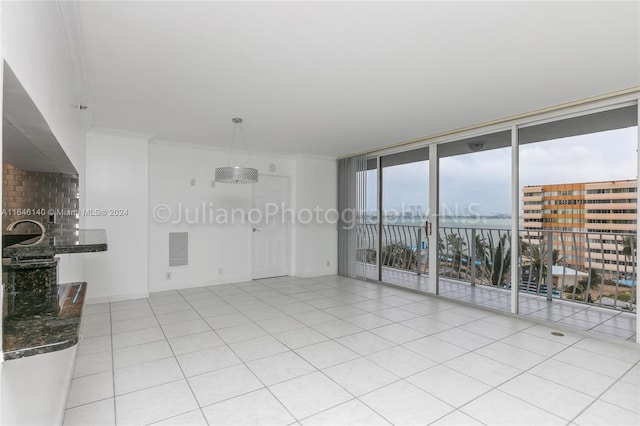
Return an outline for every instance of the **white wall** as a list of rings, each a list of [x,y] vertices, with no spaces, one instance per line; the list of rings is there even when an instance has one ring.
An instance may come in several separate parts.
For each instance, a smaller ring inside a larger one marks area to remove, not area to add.
[[[252,276],[251,263],[251,226],[246,220],[244,224],[241,215],[236,217],[236,223],[217,224],[215,219],[219,209],[240,209],[246,212],[252,208],[252,189],[250,185],[213,184],[215,167],[226,165],[228,152],[224,150],[205,149],[201,147],[183,146],[163,141],[153,141],[149,146],[149,273],[150,292],[156,291],[250,280]],[[169,267],[169,232],[189,232],[189,264],[185,266]],[[276,168],[275,174],[291,177],[293,169],[291,158],[279,156],[253,154],[251,164],[262,174],[268,174],[269,165],[273,164]],[[167,207],[171,212],[171,218],[166,221],[158,219],[153,215],[165,213]],[[191,179],[195,179],[195,186],[191,186]],[[171,278],[167,279],[167,272],[171,272]],[[186,211],[191,223],[187,221]],[[196,219],[196,210],[200,216]],[[203,210],[206,216],[202,220]],[[178,212],[182,212],[181,220]]]
[[[226,163],[226,150],[219,151],[158,144],[153,144],[150,151],[143,151],[143,140],[114,137],[110,141],[92,132],[93,152],[85,152],[85,128],[82,113],[72,107],[83,98],[74,45],[69,45],[62,26],[66,5],[53,2],[2,2],[2,55],[40,110],[55,135],[80,174],[80,208],[95,208],[106,204],[123,203],[135,209],[135,215],[124,218],[90,218],[81,216],[81,228],[106,227],[110,250],[106,253],[64,256],[60,270],[61,281],[85,280],[85,263],[90,286],[88,299],[132,297],[146,294],[149,288],[153,291],[170,288],[249,279],[251,275],[249,251],[251,238],[248,224],[224,227],[207,225],[161,225],[152,220],[151,210],[146,212],[144,218],[138,215],[143,209],[161,202],[177,205],[181,201],[187,206],[201,205],[202,201],[213,202],[218,207],[251,207],[250,188],[225,185],[210,188],[214,167]],[[276,175],[292,176],[292,206],[335,206],[335,164],[332,160],[261,155],[254,155],[254,165],[267,174],[269,164],[276,164]],[[308,276],[335,272],[335,228],[312,226],[295,226],[292,230],[292,273]],[[172,280],[165,279],[168,263],[168,231],[197,228],[191,239],[191,266],[182,268],[172,268]],[[142,207],[147,176],[136,166],[135,184],[125,185],[133,170],[132,157],[142,162],[148,152],[151,161],[148,179],[149,203]],[[145,262],[145,253],[149,253],[148,281],[140,268],[126,269]],[[139,245],[145,239],[142,229],[148,227],[150,240],[143,251]],[[189,181],[193,176],[197,181],[196,187],[190,187]],[[85,169],[93,175],[89,181],[85,176]],[[218,275],[218,267],[224,267],[223,275]],[[131,260],[132,253],[136,253],[137,261]],[[106,207],[127,207],[115,205]]]
[[[82,91],[77,84],[80,78],[70,58],[72,57],[62,25],[61,15],[56,2],[1,2],[0,34],[0,68],[5,61],[10,67],[38,108],[55,136],[73,163],[80,176],[80,206],[83,206],[85,155],[84,147],[86,130],[83,114],[71,107],[82,98]],[[66,256],[62,259],[59,275],[61,281],[83,281],[85,277],[83,255]],[[0,362],[0,374],[5,392],[1,391],[0,418],[5,418],[7,407],[5,401],[7,397],[7,390],[12,390],[26,379],[22,376],[7,378],[7,371]],[[13,406],[14,414],[21,408],[23,414],[28,414],[29,410],[33,410],[33,404],[28,403],[20,407]],[[46,375],[38,378],[43,384],[54,376]],[[66,388],[57,390],[66,400]],[[0,102],[3,100],[0,89]],[[34,371],[34,377],[39,373]]]
[[[318,223],[314,222],[307,224],[300,223],[295,226],[296,275],[303,277],[309,277],[333,274],[337,274],[337,225],[323,219]],[[303,209],[317,210],[323,213],[337,208],[337,162],[333,159],[300,156],[296,158],[296,169],[295,192],[296,208],[299,212]]]
[[[0,67],[7,63],[40,111],[48,125],[80,175],[80,206],[83,206],[85,158],[85,127],[83,113],[71,107],[82,99],[82,91],[77,83],[81,78],[71,60],[72,55],[62,26],[61,11],[56,2],[1,2],[0,27]],[[76,349],[73,347],[44,358],[36,357],[24,363],[0,363],[0,424],[13,424],[19,419],[29,418],[31,423],[61,422]],[[64,256],[60,264],[59,277],[62,282],[73,281],[84,281],[85,275],[83,254]],[[50,407],[50,411],[40,412],[45,407]],[[60,357],[64,358],[66,364],[61,364]],[[0,105],[3,99],[0,88]]]
[[[121,132],[95,129],[87,134],[86,159],[86,208],[92,211],[107,210],[107,215],[85,216],[85,228],[90,229],[105,229],[107,234],[108,251],[86,254],[87,298],[89,302],[116,300],[144,297],[148,294],[148,138]],[[114,210],[123,212],[119,213],[110,214]]]
[[[66,349],[17,359],[5,362],[0,387],[2,391],[0,425],[62,425],[68,393],[70,387],[78,345],[74,345]]]
[[[73,107],[83,97],[78,82],[82,79],[71,60],[72,50],[68,45],[62,25],[62,11],[57,2],[2,2],[2,47],[1,57],[11,68],[40,111],[52,131],[80,174],[80,206],[83,206],[85,155],[85,128],[83,114]],[[64,256],[61,262],[60,281],[84,281],[84,268],[83,255]]]

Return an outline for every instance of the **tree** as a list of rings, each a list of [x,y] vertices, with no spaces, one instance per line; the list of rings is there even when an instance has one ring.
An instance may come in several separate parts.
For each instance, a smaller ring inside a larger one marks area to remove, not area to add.
[[[463,238],[459,235],[453,234],[449,234],[446,239],[448,251],[451,255],[453,259],[453,268],[460,268],[461,264],[462,255],[464,254],[466,243]]]
[[[543,277],[547,270],[546,267],[548,263],[548,251],[546,245],[543,244],[530,247],[530,256],[534,270],[538,272],[542,271]],[[560,250],[554,248],[551,253],[551,264],[554,265],[564,262],[564,259],[560,255]]]
[[[476,276],[480,278],[481,282],[486,275],[486,271],[490,268],[490,264],[491,254],[489,250],[489,245],[486,240],[484,236],[480,234],[476,234],[474,243],[475,245],[475,259],[471,259],[471,261],[477,264],[479,263],[479,272]]]
[[[633,265],[632,269],[635,275],[635,258],[637,247],[637,242],[635,236],[628,236],[623,239],[623,248],[622,253],[625,257],[625,273],[627,270],[627,266],[629,263],[629,258],[631,258],[633,262],[632,265]],[[632,287],[630,299],[632,303],[636,303],[636,297],[635,293],[637,290],[637,280],[635,276],[632,278],[635,282],[636,280],[636,285]]]
[[[523,256],[530,256],[530,252],[531,252],[530,248],[531,246],[528,242],[524,241],[522,237],[520,237],[520,255]]]
[[[587,293],[587,290],[595,290],[599,288],[601,279],[600,275],[596,269],[591,268],[588,276],[582,278],[577,282],[576,287],[576,294],[583,294]],[[586,294],[584,297],[584,301],[590,301],[590,294]]]
[[[476,237],[476,256],[482,263],[483,276],[490,281],[492,285],[501,285],[505,284],[511,273],[511,245],[510,234],[505,234],[500,236],[496,244],[491,237],[487,243],[484,238],[480,242]],[[520,256],[528,254],[529,250],[529,245],[519,236]],[[484,253],[479,256],[478,253]]]
[[[635,255],[636,247],[637,247],[636,242],[636,238],[633,236],[627,236],[623,238],[622,243],[623,246],[622,255],[624,255],[627,261],[627,263],[629,258],[634,256]]]
[[[628,266],[630,262],[629,260],[632,259],[632,271],[635,271],[635,257],[637,249],[637,244],[635,236],[627,236],[623,238],[622,243],[623,248],[621,253],[625,258],[625,265],[624,267],[625,275],[628,271]]]
[[[382,250],[382,263],[384,266],[388,266],[396,268],[407,269],[415,260],[415,254],[413,250],[403,245],[402,243],[397,242],[386,245]]]
[[[489,246],[484,236],[480,234],[476,234],[475,239],[475,254],[476,258],[473,260],[478,260],[484,262],[490,255],[489,250]]]
[[[529,255],[531,262],[532,276],[540,276],[540,284],[546,284],[547,268],[549,261],[549,254],[547,245],[543,243],[539,245],[534,245],[529,248]],[[560,250],[556,249],[551,249],[551,265],[556,265],[565,261],[560,255]]]
[[[489,270],[491,282],[494,286],[502,285],[510,273],[511,259],[511,249],[508,245],[509,241],[509,236],[506,234],[501,236],[494,248],[493,244],[493,240],[490,240],[489,245],[489,250],[492,255],[491,266]]]

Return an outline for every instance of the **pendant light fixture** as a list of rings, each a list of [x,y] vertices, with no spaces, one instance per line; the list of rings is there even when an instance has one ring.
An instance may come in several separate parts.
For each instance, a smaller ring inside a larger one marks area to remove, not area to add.
[[[248,157],[247,161],[237,166],[231,166],[231,157],[233,152],[237,128],[239,128],[243,142],[246,147],[246,143],[242,126],[243,118],[233,118],[232,121],[234,125],[230,151],[226,167],[220,167],[215,169],[215,181],[219,183],[244,184],[257,183],[258,181],[258,169],[247,167],[244,166],[251,160],[251,155],[247,146]]]

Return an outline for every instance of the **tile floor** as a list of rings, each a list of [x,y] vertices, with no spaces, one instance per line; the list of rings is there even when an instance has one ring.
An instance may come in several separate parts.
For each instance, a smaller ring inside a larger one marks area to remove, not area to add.
[[[543,296],[529,294],[520,292],[519,311],[521,316],[534,318],[589,332],[595,335],[601,335],[636,342],[636,328],[637,314],[570,301],[554,299],[550,302]],[[440,277],[440,295],[448,298],[494,309],[510,312],[510,291],[504,289],[478,285],[472,287],[469,283]],[[418,275],[412,272],[383,267],[383,280],[388,283],[426,292],[428,288],[428,275]],[[367,276],[375,277],[375,269],[367,265]]]
[[[563,336],[552,336],[553,324],[545,325],[401,289],[334,276],[305,279],[288,277],[151,294],[150,298],[87,306],[64,425],[133,425],[154,424],[177,425],[382,425],[567,424],[574,425],[638,425],[640,421],[640,346],[622,341],[608,341],[561,329]]]

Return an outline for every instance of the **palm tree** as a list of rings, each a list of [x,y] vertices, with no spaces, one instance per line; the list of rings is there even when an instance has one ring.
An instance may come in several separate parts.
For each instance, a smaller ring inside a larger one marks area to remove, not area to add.
[[[633,281],[636,281],[636,285],[631,288],[631,303],[636,303],[636,298],[635,293],[637,290],[637,280],[635,276],[635,253],[637,249],[637,242],[635,236],[628,236],[623,239],[623,248],[622,253],[625,257],[625,274],[627,271],[627,266],[629,263],[629,258],[633,259],[632,260],[632,271],[634,276],[632,277]]]
[[[520,238],[520,255],[523,256],[530,256],[530,251],[531,253],[530,246],[531,248],[530,244],[523,239],[521,235]]]
[[[507,234],[503,234],[494,248],[493,244],[493,240],[489,240],[489,250],[491,254],[491,267],[489,271],[491,283],[496,286],[502,284],[510,273],[511,257],[511,250],[510,245],[508,248],[509,239]]]
[[[539,284],[546,284],[547,266],[549,259],[548,248],[546,244],[542,243],[541,245],[534,245],[529,248],[529,256],[531,260],[531,265],[532,273],[540,277]],[[556,249],[551,249],[551,265],[556,265],[565,261],[560,255],[560,250]]]
[[[453,269],[460,269],[462,256],[465,250],[466,243],[462,237],[458,235],[454,234],[449,234],[446,239],[447,244],[449,253],[452,255],[453,261]]]
[[[480,266],[480,273],[476,275],[480,278],[481,282],[486,273],[486,270],[490,267],[490,263],[491,253],[489,249],[489,245],[486,240],[484,236],[480,234],[476,234],[475,239],[475,259],[471,259],[472,262],[479,262]]]
[[[635,266],[635,255],[637,248],[636,236],[627,236],[623,238],[622,243],[623,248],[621,253],[625,258],[625,265],[624,270],[626,275],[627,271],[627,267],[629,264],[629,259],[633,260],[633,266]],[[632,271],[635,272],[635,267],[632,267]]]
[[[599,289],[601,277],[596,269],[591,268],[588,276],[581,279],[577,282],[576,287],[576,293],[580,294],[584,294],[591,290],[595,290]],[[585,301],[591,302],[590,294],[585,294],[584,298]]]
[[[445,243],[441,236],[439,234],[438,239],[438,252],[441,254],[445,252]]]
[[[636,244],[636,238],[633,236],[628,236],[623,238],[622,243],[623,247],[622,254],[622,256],[623,254],[628,262],[628,258],[634,256],[637,245]]]
[[[476,234],[475,239],[475,250],[476,260],[480,260],[482,263],[488,257],[488,253],[489,245],[486,240],[484,236],[480,234]]]
[[[484,250],[477,246],[476,253],[485,252],[482,266],[485,278],[491,281],[492,285],[501,285],[505,283],[510,276],[511,258],[511,245],[510,234],[505,234],[500,236],[496,245],[491,237],[487,244],[483,238]],[[529,251],[529,244],[519,237],[520,256],[528,255]]]
[[[385,266],[389,266],[394,268],[405,269],[409,268],[410,265],[415,262],[415,252],[401,243],[397,242],[384,246],[382,250],[382,264]]]

